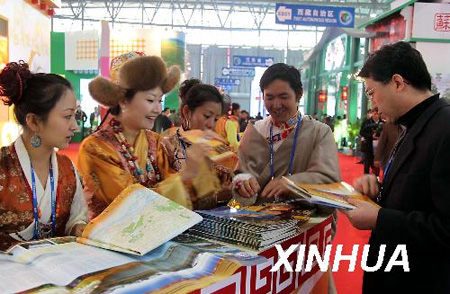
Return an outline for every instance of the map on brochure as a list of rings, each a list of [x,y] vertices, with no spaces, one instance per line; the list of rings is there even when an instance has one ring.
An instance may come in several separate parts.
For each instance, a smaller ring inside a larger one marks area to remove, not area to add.
[[[349,197],[370,202],[377,206],[370,198],[357,192],[348,184],[344,182],[328,184],[317,184],[295,183],[291,180],[283,176],[283,179],[287,185],[288,188],[297,195],[303,198],[307,201],[314,204],[349,210],[356,208],[348,202]]]
[[[77,242],[84,244],[91,245],[107,249],[137,255],[143,255],[180,234],[201,221],[202,217],[196,213],[162,196],[157,193],[138,184],[130,186],[126,189],[97,217],[88,224],[81,237],[77,238]]]

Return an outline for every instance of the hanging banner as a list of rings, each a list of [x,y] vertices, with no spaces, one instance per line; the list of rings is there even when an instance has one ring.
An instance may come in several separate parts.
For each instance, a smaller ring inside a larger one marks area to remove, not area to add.
[[[235,76],[250,77],[254,77],[255,75],[255,70],[254,68],[242,67],[222,67],[222,75],[225,76]]]
[[[308,5],[297,5],[293,4],[277,3],[276,6],[276,11],[275,15],[277,24],[297,25],[318,26],[330,26],[354,28],[355,10],[353,7],[336,7],[330,6]]]
[[[65,33],[65,70],[98,70],[99,48],[99,35],[98,31],[94,30],[84,31],[69,32]]]
[[[436,3],[414,3],[414,13],[413,22],[412,37],[415,38],[438,39],[450,39],[450,6],[448,3],[444,4]]]
[[[239,55],[233,55],[233,66],[250,67],[267,67],[271,66],[274,62],[274,58],[272,57],[249,56]]]

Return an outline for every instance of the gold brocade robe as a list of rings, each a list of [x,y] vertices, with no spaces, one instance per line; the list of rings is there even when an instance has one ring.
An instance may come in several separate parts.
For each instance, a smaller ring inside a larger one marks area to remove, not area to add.
[[[128,186],[138,182],[129,169],[128,163],[120,151],[120,146],[111,127],[108,123],[104,128],[85,139],[81,145],[78,160],[78,168],[85,185],[85,194],[87,198],[91,216],[94,217],[100,213]],[[197,177],[193,179],[192,183],[184,183],[180,174],[169,168],[166,155],[158,149],[159,135],[151,131],[141,130],[134,144],[134,152],[138,159],[138,163],[142,170],[145,170],[148,153],[156,157],[156,164],[152,163],[152,169],[148,176],[158,184],[147,187],[153,189],[158,193],[190,209],[196,209],[211,195],[220,188],[218,179],[205,162],[202,166]],[[163,179],[157,179],[155,169],[159,170]],[[170,178],[166,176],[172,174]]]

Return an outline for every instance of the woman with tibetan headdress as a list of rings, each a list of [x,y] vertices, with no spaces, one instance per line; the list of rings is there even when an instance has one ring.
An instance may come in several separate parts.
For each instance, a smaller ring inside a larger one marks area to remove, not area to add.
[[[180,72],[177,67],[172,67],[168,70],[163,60],[156,56],[145,56],[141,53],[128,53],[112,59],[111,74],[111,81],[101,77],[94,79],[89,86],[90,93],[94,99],[104,106],[109,107],[108,113],[112,115],[111,119],[106,121],[100,130],[85,139],[82,144],[79,155],[78,166],[85,185],[85,192],[92,217],[97,215],[101,212],[128,186],[135,183],[139,183],[190,209],[200,208],[204,198],[212,197],[220,187],[218,179],[213,172],[201,146],[195,144],[188,152],[188,156],[193,159],[178,173],[167,179],[163,176],[167,174],[164,154],[158,151],[159,135],[151,131],[156,117],[161,113],[161,102],[163,95],[173,89],[179,80]]]

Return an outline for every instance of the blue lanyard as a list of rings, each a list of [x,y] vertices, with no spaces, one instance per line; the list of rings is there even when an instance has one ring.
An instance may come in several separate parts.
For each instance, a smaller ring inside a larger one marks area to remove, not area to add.
[[[33,206],[34,222],[34,226],[33,239],[38,239],[40,235],[39,216],[37,199],[36,184],[34,169],[32,163],[31,164],[32,189],[33,199]],[[51,204],[52,212],[51,216],[52,228],[52,237],[56,231],[56,199],[54,185],[54,181],[53,170],[51,160],[50,162],[50,171],[49,176],[50,174],[51,196]]]
[[[288,170],[288,176],[292,175],[293,167],[293,162],[296,149],[297,139],[299,131],[303,117],[299,115],[294,137],[293,147],[292,149],[290,159]],[[275,176],[274,171],[274,155],[273,128],[273,124],[272,122],[270,129],[270,167],[271,179],[274,179]]]
[[[187,161],[186,147],[184,142],[179,137],[179,141],[183,155],[186,161]]]

